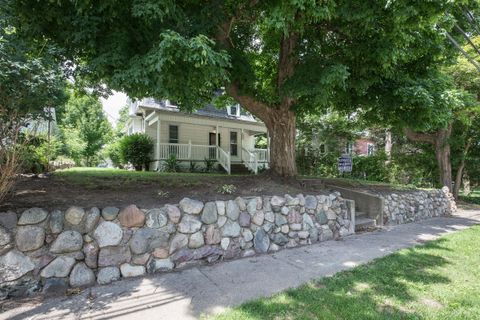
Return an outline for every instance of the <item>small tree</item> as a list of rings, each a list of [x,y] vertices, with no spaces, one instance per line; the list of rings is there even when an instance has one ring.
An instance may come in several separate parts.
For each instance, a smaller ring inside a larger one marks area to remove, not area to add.
[[[141,171],[143,165],[148,172],[149,165],[151,161],[151,155],[153,151],[153,141],[148,135],[141,133],[137,133],[135,134],[123,137],[120,141],[120,154],[121,158],[124,163],[131,163],[137,171]]]

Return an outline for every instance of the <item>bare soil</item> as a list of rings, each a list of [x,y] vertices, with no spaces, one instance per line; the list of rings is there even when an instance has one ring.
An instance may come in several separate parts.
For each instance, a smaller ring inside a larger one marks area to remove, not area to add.
[[[274,179],[268,176],[255,176],[251,175],[239,176],[195,176],[191,177],[181,176],[160,176],[154,179],[133,179],[126,177],[90,177],[78,180],[63,176],[52,175],[44,178],[34,177],[21,177],[16,184],[12,193],[0,207],[0,212],[10,210],[18,211],[32,207],[41,207],[47,209],[65,209],[71,206],[92,207],[103,207],[110,206],[123,207],[135,203],[138,207],[148,209],[168,203],[177,203],[185,197],[206,201],[232,199],[238,196],[273,195],[278,195],[314,192],[318,195],[320,191],[307,187],[300,181],[294,179],[288,180]],[[234,185],[236,190],[231,194],[221,194],[218,189],[223,185]]]

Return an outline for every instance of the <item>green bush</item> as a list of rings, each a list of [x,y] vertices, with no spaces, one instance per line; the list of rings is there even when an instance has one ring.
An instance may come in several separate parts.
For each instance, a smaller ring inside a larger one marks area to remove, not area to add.
[[[122,169],[124,164],[122,160],[121,153],[120,141],[118,140],[106,146],[106,154],[108,158],[112,161],[113,166]]]
[[[164,168],[163,168],[165,172],[179,172],[180,170],[179,162],[176,155],[174,154],[170,154],[169,158],[165,160],[164,161]]]
[[[149,165],[151,161],[151,155],[153,151],[153,140],[148,135],[141,133],[138,133],[123,137],[120,141],[120,148],[119,146],[121,161],[124,163],[128,163],[132,164],[137,171],[141,171],[143,166],[148,172]]]

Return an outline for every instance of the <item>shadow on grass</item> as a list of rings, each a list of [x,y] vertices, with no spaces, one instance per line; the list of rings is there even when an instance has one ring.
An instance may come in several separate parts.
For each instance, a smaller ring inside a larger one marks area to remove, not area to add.
[[[245,304],[235,309],[244,317],[250,319],[400,319],[423,319],[422,315],[403,306],[416,300],[412,292],[412,287],[420,287],[432,284],[449,283],[449,279],[439,274],[435,269],[447,265],[448,261],[442,257],[431,253],[432,251],[445,250],[452,250],[441,245],[444,239],[440,239],[424,246],[410,249],[376,260],[366,265],[340,273],[335,276],[319,280],[295,289],[291,289],[269,299],[256,300]],[[232,319],[237,317],[226,314],[225,318]]]

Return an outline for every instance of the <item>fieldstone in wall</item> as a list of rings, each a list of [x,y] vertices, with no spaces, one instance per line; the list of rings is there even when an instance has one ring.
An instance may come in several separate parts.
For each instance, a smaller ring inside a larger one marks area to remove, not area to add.
[[[116,219],[120,210],[118,209],[120,208],[112,207],[106,207],[102,209],[102,215],[103,219],[107,221],[111,221]]]
[[[84,229],[84,233],[88,233],[92,231],[98,223],[100,218],[100,211],[98,208],[94,207],[90,209],[89,209],[86,215],[86,219]]]
[[[273,235],[272,240],[274,243],[280,246],[286,245],[287,244],[289,240],[288,237],[281,233],[278,233]]]
[[[125,263],[120,266],[120,269],[122,277],[135,277],[143,275],[146,273],[146,270],[144,266],[140,266],[128,264],[129,263]]]
[[[131,260],[131,254],[128,246],[118,246],[112,247],[101,248],[98,257],[98,267],[112,266],[119,265],[123,263]]]
[[[170,259],[166,258],[167,259],[152,259],[150,263],[149,264],[149,273],[152,273],[160,271],[166,271],[171,270],[174,268],[174,264]]]
[[[248,242],[253,240],[253,233],[248,229],[243,229],[242,234],[242,235],[244,239],[244,240]]]
[[[265,212],[265,217],[264,217],[266,221],[273,223],[274,223],[275,219],[275,215],[272,211],[269,211]]]
[[[35,266],[31,259],[19,251],[14,249],[15,250],[11,250],[4,255],[0,257],[0,284],[16,280],[20,278],[29,272],[34,270]]]
[[[242,227],[249,227],[250,225],[251,217],[249,213],[245,212],[241,212],[239,216],[239,225]]]
[[[160,228],[165,226],[168,222],[168,218],[167,218],[165,210],[159,209],[155,208],[157,209],[152,209],[147,212],[146,217],[145,225],[150,228]]]
[[[188,238],[187,235],[183,234],[176,234],[171,241],[170,246],[169,253],[171,254],[177,251],[182,248],[187,246],[188,242]]]
[[[220,216],[218,217],[217,226],[220,228],[224,226],[227,221],[228,218],[225,216]]]
[[[270,240],[267,233],[262,229],[258,229],[255,234],[254,239],[254,247],[257,252],[261,253],[265,253],[267,252],[270,245]]]
[[[0,212],[0,226],[2,226],[8,230],[10,230],[16,227],[17,225],[17,216],[15,212],[11,211],[6,211],[8,212]]]
[[[162,258],[167,258],[169,255],[169,249],[165,248],[157,248],[153,250],[152,254],[155,258],[164,259]]]
[[[188,198],[184,198],[179,202],[179,206],[181,210],[187,214],[191,214],[196,215],[200,214],[204,206],[203,202],[196,200],[195,200]]]
[[[284,215],[277,213],[275,215],[275,225],[279,226],[279,227],[283,225],[288,223],[287,219]]]
[[[237,237],[240,235],[240,231],[241,229],[239,224],[235,221],[233,221],[229,219],[227,219],[227,221],[223,227],[222,226],[221,232],[223,237]]]
[[[228,201],[227,202],[226,211],[226,215],[229,219],[233,220],[237,220],[240,214],[240,209],[237,203],[237,202],[230,200]]]
[[[168,247],[169,234],[158,229],[146,228],[141,228],[136,231],[130,241],[130,249],[133,254],[141,254],[154,249],[162,247],[164,248]]]
[[[42,294],[47,297],[61,296],[66,294],[69,286],[68,281],[64,278],[47,278],[44,282],[43,291],[42,289]]]
[[[100,269],[97,275],[97,282],[102,285],[104,284],[108,284],[119,279],[120,279],[120,271],[118,267],[106,267]]]
[[[79,225],[82,221],[85,215],[85,210],[82,208],[75,206],[68,208],[65,214],[65,220],[70,224],[74,226],[75,226]]]
[[[93,285],[95,282],[95,276],[93,272],[90,268],[88,268],[86,264],[82,262],[76,264],[71,272],[69,279],[70,286],[73,287],[84,287]]]
[[[141,227],[144,225],[145,221],[145,215],[137,206],[132,204],[124,208],[120,211],[118,215],[118,219],[120,223],[122,226],[131,228],[132,227]]]
[[[217,207],[217,211],[218,215],[224,216],[226,212],[225,202],[223,201],[215,201],[216,207]]]
[[[54,210],[51,214],[49,224],[51,233],[56,234],[61,233],[63,229],[64,225],[64,217],[63,213],[59,210]]]
[[[39,208],[32,208],[25,210],[22,214],[17,224],[21,226],[38,224],[46,220],[48,213],[46,210]]]
[[[82,249],[83,243],[83,239],[82,235],[78,232],[73,230],[65,231],[60,233],[56,240],[52,243],[50,250],[53,253],[67,253],[77,251]]]
[[[212,225],[209,225],[206,230],[205,233],[205,243],[208,245],[212,245],[219,244],[221,240],[221,237],[220,230],[216,228]]]
[[[181,221],[178,226],[178,231],[182,233],[190,234],[199,231],[202,225],[202,223],[195,217],[191,215],[184,215],[181,220]]]
[[[179,223],[181,217],[181,213],[180,209],[176,206],[170,205],[168,204],[164,206],[167,213],[168,217],[172,223]]]
[[[246,209],[248,213],[252,216],[256,213],[257,209],[257,199],[255,198],[253,198],[249,200],[247,204],[247,208]]]
[[[217,212],[217,207],[215,203],[216,202],[207,202],[204,207],[203,210],[201,217],[201,221],[206,224],[212,224],[216,222],[218,217]]]
[[[75,263],[75,259],[73,257],[63,256],[59,256],[47,265],[40,273],[41,277],[46,278],[53,278],[51,277],[62,278],[67,277]]]
[[[253,214],[252,222],[258,226],[262,226],[263,223],[265,219],[265,215],[263,211],[260,210]]]
[[[283,207],[284,206],[286,202],[285,198],[277,196],[273,196],[270,201],[271,207],[273,210],[274,211],[280,211],[281,207]]]
[[[323,210],[320,210],[316,215],[317,220],[321,225],[322,223],[322,225],[327,223],[328,221],[328,220],[327,216]]]
[[[27,225],[27,226],[18,227],[16,231],[16,245],[19,250],[24,252],[27,251],[32,251],[38,249],[43,246],[45,238],[45,232],[44,227]]]
[[[85,257],[85,262],[87,266],[93,269],[96,269],[98,265],[97,264],[99,249],[98,245],[94,242],[90,242],[90,243],[85,244],[83,248],[83,252]]]
[[[101,222],[95,230],[93,235],[98,244],[100,248],[110,246],[114,246],[119,245],[121,241],[123,236],[123,232],[121,228],[116,224],[108,221],[103,221],[105,222]]]
[[[12,239],[12,237],[9,231],[5,228],[1,226],[0,227],[0,246],[4,246],[10,243]]]
[[[188,246],[189,248],[194,249],[202,247],[205,244],[204,239],[203,233],[200,231],[190,235]]]

